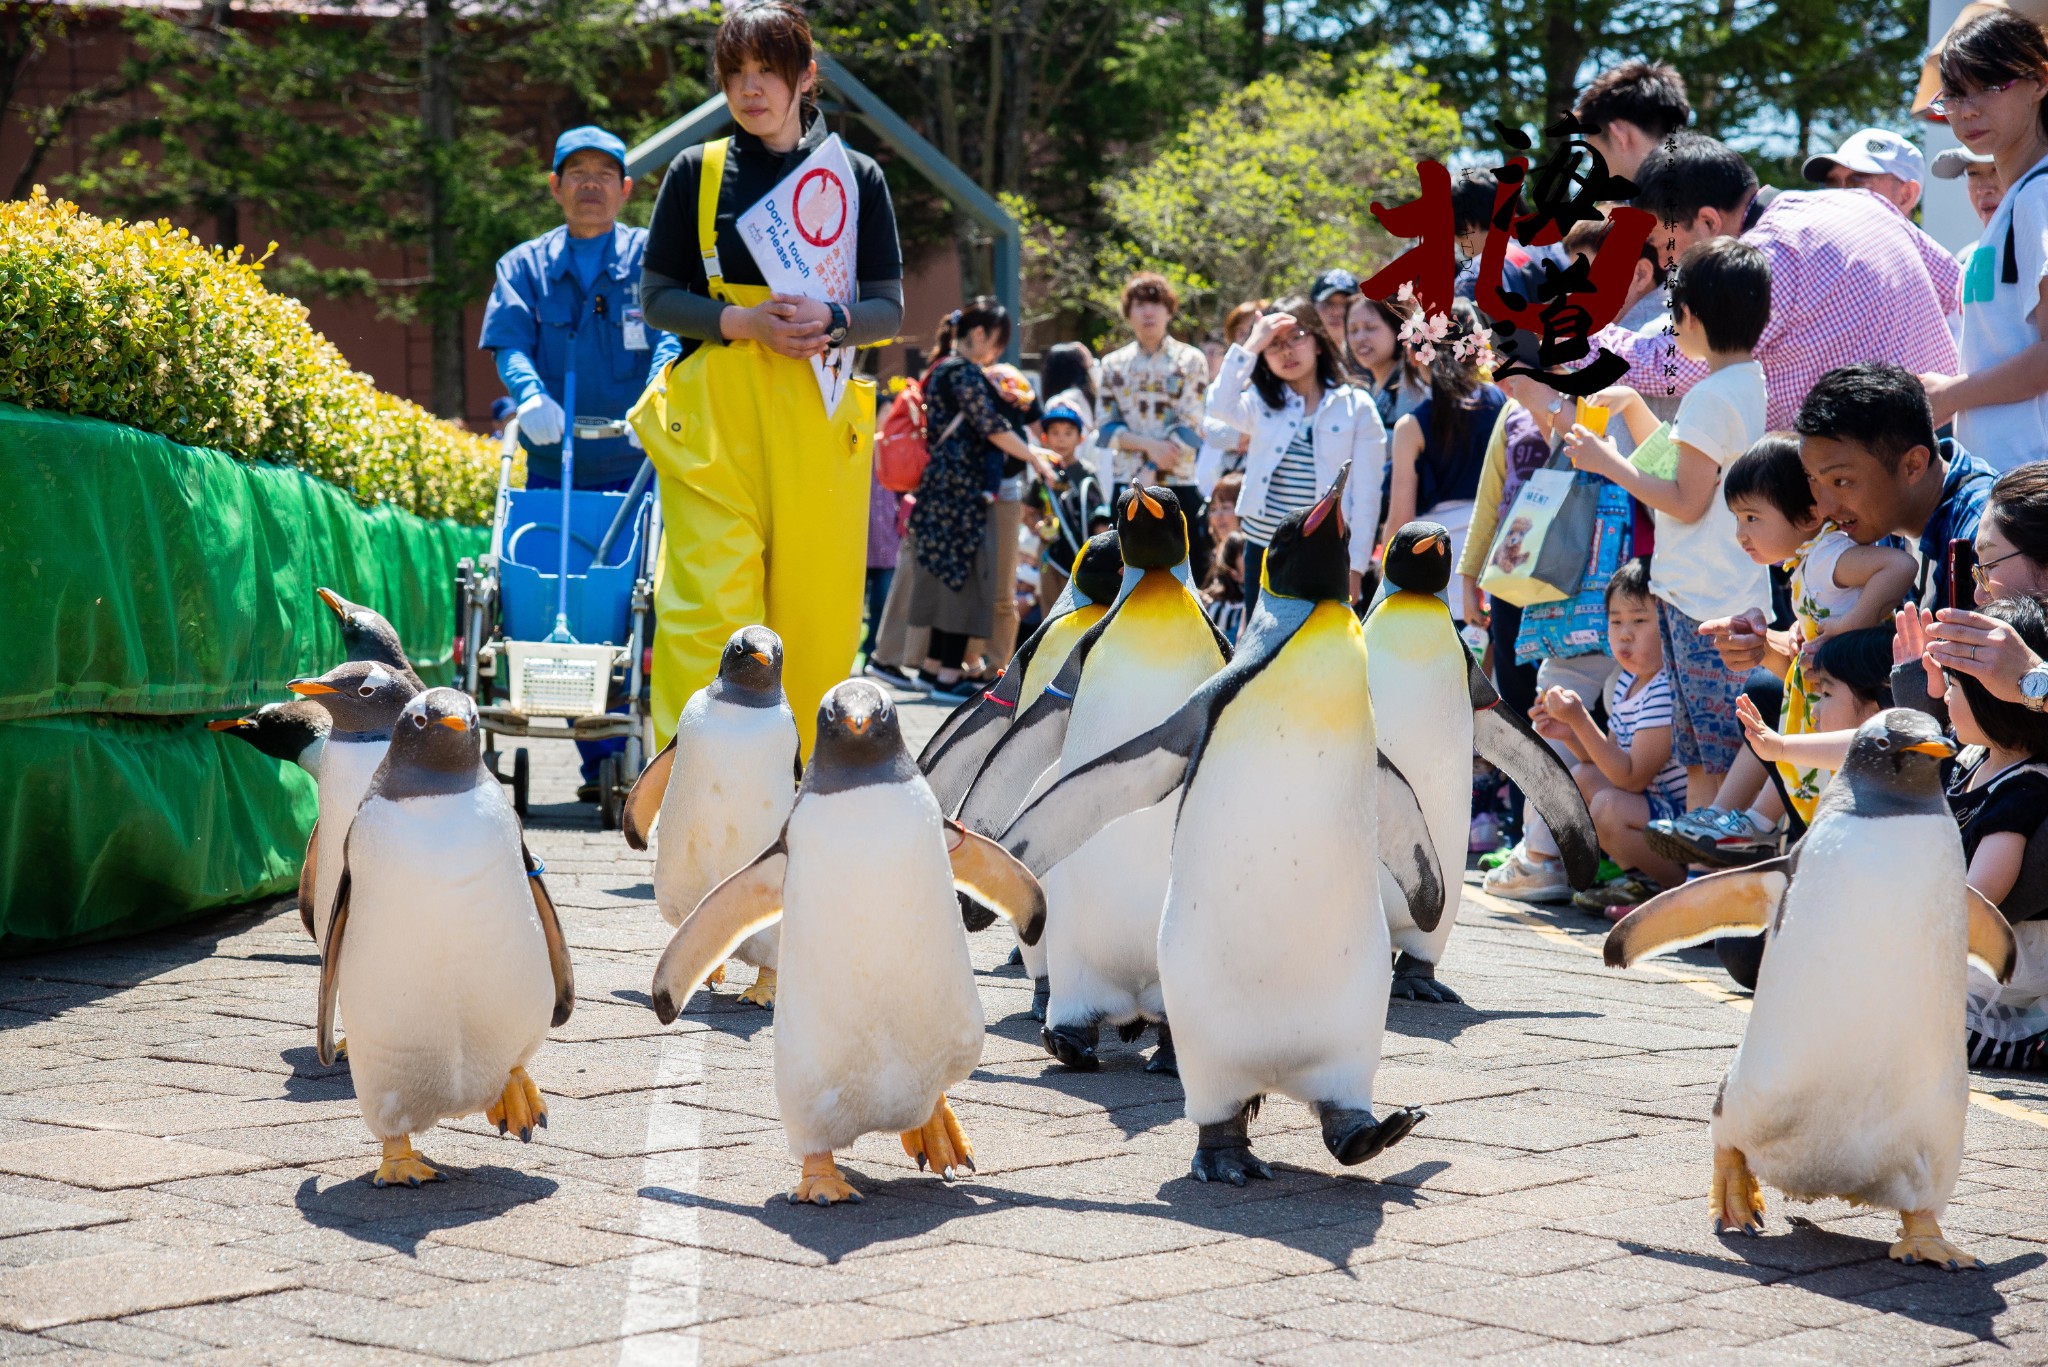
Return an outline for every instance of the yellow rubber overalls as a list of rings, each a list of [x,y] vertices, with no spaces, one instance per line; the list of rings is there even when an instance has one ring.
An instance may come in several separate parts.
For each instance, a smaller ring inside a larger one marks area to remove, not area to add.
[[[689,696],[712,681],[729,635],[747,625],[766,624],[784,643],[784,687],[808,756],[822,696],[849,673],[860,640],[876,390],[872,379],[852,379],[835,414],[826,416],[811,363],[781,356],[752,341],[702,344],[647,389],[629,416],[657,473],[665,531],[663,571],[656,589],[657,624],[652,665],[652,709],[658,746],[666,743]],[[699,240],[712,298],[749,308],[770,296],[767,287],[727,284],[717,253],[716,213],[730,139],[705,144],[698,204]]]

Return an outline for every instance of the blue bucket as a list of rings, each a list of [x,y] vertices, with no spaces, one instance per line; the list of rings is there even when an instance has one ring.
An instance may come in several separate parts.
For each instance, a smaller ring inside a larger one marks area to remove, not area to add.
[[[571,632],[580,643],[624,645],[629,638],[632,590],[641,557],[642,516],[634,516],[612,547],[607,565],[592,565],[595,549],[628,497],[622,493],[577,490],[571,497],[571,538],[567,611]],[[554,630],[560,546],[561,492],[557,489],[510,491],[500,574],[503,628],[507,639],[538,642]]]

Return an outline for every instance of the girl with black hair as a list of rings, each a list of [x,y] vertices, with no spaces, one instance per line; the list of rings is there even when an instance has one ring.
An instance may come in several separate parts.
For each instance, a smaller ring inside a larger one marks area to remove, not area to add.
[[[1242,344],[1232,344],[1206,396],[1208,416],[1250,436],[1236,512],[1246,544],[1242,571],[1247,619],[1258,592],[1266,545],[1284,517],[1315,502],[1348,463],[1352,469],[1342,500],[1342,514],[1348,526],[1354,597],[1361,572],[1371,563],[1385,445],[1382,427],[1369,395],[1347,383],[1341,355],[1306,297],[1285,298],[1261,315]]]
[[[1397,528],[1416,518],[1425,516],[1450,530],[1454,564],[1461,553],[1470,525],[1489,440],[1506,399],[1501,390],[1481,378],[1476,361],[1459,359],[1450,343],[1434,346],[1434,355],[1424,363],[1420,347],[1410,347],[1409,359],[1418,373],[1428,376],[1429,396],[1393,425],[1390,461],[1392,475],[1387,512],[1387,526]],[[1467,332],[1478,333],[1484,327],[1470,302],[1459,300],[1456,321]],[[1451,606],[1462,622],[1463,598]]]

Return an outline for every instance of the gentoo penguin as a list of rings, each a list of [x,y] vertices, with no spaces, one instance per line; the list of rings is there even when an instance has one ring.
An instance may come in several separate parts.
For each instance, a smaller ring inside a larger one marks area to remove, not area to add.
[[[443,1120],[482,1111],[501,1133],[516,1131],[523,1142],[546,1121],[547,1109],[525,1068],[550,1026],[566,1022],[574,1006],[573,973],[556,913],[500,783],[481,766],[481,731],[474,702],[457,690],[438,687],[412,697],[396,720],[392,742],[348,833],[322,957],[318,1046],[323,1063],[335,1059],[334,1022],[337,1005],[349,1020],[351,1073],[363,1118],[384,1147],[375,1185],[418,1184],[441,1176],[412,1147],[411,1138]]]
[[[1185,517],[1170,490],[1138,486],[1128,491],[1118,506],[1118,534],[1125,567],[1122,590],[1108,612],[1077,641],[1058,672],[994,748],[962,806],[963,825],[990,835],[1005,828],[1035,790],[1145,732],[1173,713],[1195,688],[1221,668],[1229,652],[1182,576],[1188,547]],[[1173,833],[1173,809],[1161,805],[1131,814],[1102,829],[1046,873],[1048,1000],[1042,1037],[1048,1052],[1066,1066],[1089,1071],[1099,1067],[1096,1046],[1102,1024],[1117,1026],[1125,1040],[1135,1040],[1148,1020],[1159,1025],[1160,1043],[1147,1069],[1172,1073],[1174,1050],[1158,982],[1158,926],[1167,888]]]
[[[1045,916],[1038,884],[998,845],[946,819],[902,741],[896,710],[880,687],[856,678],[834,686],[819,708],[816,745],[783,832],[759,857],[716,887],[679,927],[656,968],[651,995],[657,1016],[666,1024],[710,971],[747,937],[781,920],[780,978],[774,1037],[776,1086],[782,1122],[803,1173],[788,1199],[826,1204],[859,1196],[837,1171],[833,1153],[868,1132],[897,1132],[908,1155],[943,1176],[972,1169],[974,1156],[944,1093],[970,1075],[982,1052],[984,1026],[955,887],[1008,915],[1034,940]]]
[[[403,708],[419,691],[408,676],[381,662],[360,661],[343,664],[321,677],[291,681],[290,690],[325,709],[333,721],[321,758],[318,817],[309,841],[301,882],[300,913],[308,933],[318,943],[326,940],[326,923],[340,875],[343,845],[353,817],[389,747],[393,726]]]
[[[1938,766],[1956,750],[1927,713],[1892,708],[1858,728],[1844,766],[1824,790],[1806,834],[1786,857],[1697,879],[1645,902],[1612,929],[1604,951],[1609,966],[1625,968],[1647,955],[1732,933],[1766,932],[1767,940],[1745,1033],[1713,1107],[1710,1128],[1715,1152],[1710,1201],[1716,1231],[1762,1232],[1761,1179],[1798,1201],[1830,1196],[1900,1212],[1904,1231],[1889,1256],[1959,1268],[1977,1264],[1943,1237],[1937,1222],[1957,1182],[1968,1099],[1964,1024],[1967,960],[1975,959],[2002,982],[2010,978],[2015,949],[2011,930],[1995,907],[1967,887],[1959,834],[1945,800]]]
[[[1567,770],[1525,720],[1502,703],[1478,662],[1465,647],[1441,593],[1452,569],[1450,532],[1434,522],[1410,522],[1395,533],[1382,559],[1387,592],[1366,618],[1365,635],[1381,748],[1394,765],[1412,778],[1443,868],[1456,871],[1464,866],[1470,825],[1472,788],[1470,767],[1456,758],[1474,752],[1507,774],[1551,826],[1573,887],[1589,886],[1600,862],[1597,837],[1585,800]],[[1456,901],[1432,928],[1419,927],[1405,913],[1403,902],[1382,885],[1397,960],[1392,994],[1417,1001],[1459,1002],[1458,994],[1434,976],[1456,919]]]
[[[987,755],[1017,715],[1018,701],[1035,698],[1064,662],[1075,642],[1106,613],[1120,590],[1124,567],[1115,530],[1092,536],[1076,557],[1067,585],[1038,628],[1017,650],[992,688],[956,708],[920,754],[919,763],[943,809],[952,815]]]
[[[387,619],[372,609],[349,601],[327,588],[321,586],[316,591],[321,600],[337,617],[348,661],[380,663],[403,675],[418,692],[427,687],[414,670],[395,629]]]
[[[993,688],[957,708],[920,756],[920,763],[942,807],[949,815],[956,811],[970,782],[1017,715],[1019,701],[1038,698],[1083,635],[1105,615],[1120,590],[1124,567],[1115,530],[1092,536],[1076,557],[1067,586],[1039,629],[1020,647]],[[1049,999],[1044,941],[1029,945],[1019,942],[1017,957],[1034,983],[1032,1015],[1042,1023]]]
[[[295,698],[288,702],[272,702],[243,717],[210,721],[206,729],[235,736],[272,758],[295,764],[317,780],[320,773],[320,761],[333,722],[326,709],[305,698]]]
[[[1172,1021],[1188,1116],[1200,1130],[1191,1173],[1238,1184],[1271,1172],[1250,1150],[1247,1124],[1267,1092],[1293,1096],[1318,1112],[1325,1145],[1342,1164],[1361,1163],[1402,1138],[1423,1115],[1409,1107],[1375,1118],[1372,1098],[1389,996],[1391,952],[1376,870],[1383,862],[1400,872],[1404,914],[1425,927],[1447,913],[1443,877],[1414,791],[1378,748],[1364,633],[1349,605],[1343,474],[1323,499],[1285,519],[1272,537],[1257,605],[1231,662],[1160,725],[1072,772],[1035,802],[1002,839],[1033,870],[1059,859],[1108,823],[1179,793],[1170,883],[1159,931],[1159,970],[1167,1017]]]
[[[752,860],[779,835],[794,802],[799,771],[797,727],[781,685],[783,650],[779,636],[764,626],[744,627],[730,638],[713,681],[690,698],[667,746],[647,767],[626,798],[622,826],[628,845],[645,850],[650,827],[657,836],[654,888],[661,916],[677,927],[711,889]],[[733,956],[757,968],[756,982],[739,994],[744,1001],[771,1008],[775,997],[778,932],[773,926],[746,939]]]

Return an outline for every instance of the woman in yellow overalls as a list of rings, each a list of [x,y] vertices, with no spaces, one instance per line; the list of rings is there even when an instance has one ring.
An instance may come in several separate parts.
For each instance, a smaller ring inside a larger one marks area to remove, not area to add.
[[[716,37],[715,70],[740,132],[679,153],[663,180],[649,228],[642,287],[643,324],[681,337],[685,351],[645,393],[630,417],[657,472],[666,533],[652,680],[657,743],[666,743],[688,698],[712,679],[728,636],[742,626],[763,622],[784,640],[784,686],[807,754],[821,696],[850,671],[860,636],[875,399],[872,380],[852,380],[834,413],[826,414],[810,358],[831,346],[880,343],[894,337],[902,319],[901,257],[891,202],[880,168],[866,155],[848,150],[855,180],[857,301],[850,307],[769,291],[734,222],[810,155],[828,134],[811,98],[817,76],[807,21],[788,0],[765,0],[728,11]]]

